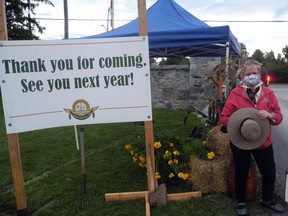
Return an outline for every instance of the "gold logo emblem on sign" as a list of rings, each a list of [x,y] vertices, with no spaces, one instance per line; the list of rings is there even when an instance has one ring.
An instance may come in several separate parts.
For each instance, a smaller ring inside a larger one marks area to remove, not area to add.
[[[72,109],[68,109],[64,108],[62,109],[66,112],[69,113],[69,119],[71,119],[71,116],[79,120],[84,120],[88,118],[92,115],[93,119],[95,117],[95,113],[94,113],[98,108],[99,106],[94,107],[90,108],[90,106],[88,102],[86,100],[82,99],[79,99],[75,101],[72,106]]]

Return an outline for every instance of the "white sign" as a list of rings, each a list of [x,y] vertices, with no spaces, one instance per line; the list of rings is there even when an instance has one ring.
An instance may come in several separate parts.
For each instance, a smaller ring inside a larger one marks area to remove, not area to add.
[[[63,40],[59,41],[0,41],[0,70],[1,88],[7,134],[63,126],[119,122],[148,121],[152,119],[150,76],[148,42],[148,37],[128,37],[126,38],[92,39]]]

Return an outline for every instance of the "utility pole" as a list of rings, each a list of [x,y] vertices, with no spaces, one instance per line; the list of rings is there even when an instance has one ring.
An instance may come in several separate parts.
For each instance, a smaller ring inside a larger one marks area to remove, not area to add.
[[[110,9],[111,7],[110,13],[111,11],[111,26],[113,31],[114,27],[114,0],[111,0],[111,6]]]
[[[64,10],[64,39],[68,39],[69,38],[68,27],[68,5],[67,0],[63,0]]]

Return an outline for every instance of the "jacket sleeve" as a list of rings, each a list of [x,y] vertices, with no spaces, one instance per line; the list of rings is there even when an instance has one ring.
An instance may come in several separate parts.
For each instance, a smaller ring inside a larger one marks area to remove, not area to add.
[[[228,124],[228,120],[232,113],[236,111],[237,109],[235,105],[235,101],[237,96],[233,91],[231,91],[229,96],[226,101],[219,118],[221,125],[226,126]]]
[[[269,100],[270,98],[269,107],[271,112],[274,113],[274,117],[271,121],[270,119],[270,124],[274,126],[276,126],[280,124],[282,122],[283,118],[283,114],[281,113],[281,109],[279,105],[278,100],[275,95],[273,91],[270,94]]]

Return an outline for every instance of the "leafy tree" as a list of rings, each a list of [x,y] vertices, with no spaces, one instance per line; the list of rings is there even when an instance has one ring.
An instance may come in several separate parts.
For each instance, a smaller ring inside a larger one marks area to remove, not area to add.
[[[285,56],[284,58],[279,54],[278,54],[276,59],[274,53],[272,50],[270,52],[266,52],[265,54],[260,50],[258,49],[253,53],[252,58],[256,59],[257,60],[263,64],[269,72],[271,79],[271,83],[288,83],[288,68],[287,59]],[[288,52],[288,49],[287,44],[283,50],[283,54],[285,55],[286,48]]]
[[[247,51],[246,45],[242,43],[240,43],[241,51],[241,57],[242,59],[246,59],[248,57],[249,53]]]
[[[257,51],[256,49],[252,56],[252,58],[258,61],[258,62],[263,63],[264,61],[264,54],[261,50],[257,49]]]
[[[7,24],[8,38],[10,40],[37,40],[40,38],[34,34],[36,30],[37,31],[42,34],[46,28],[41,26],[40,26],[36,19],[31,17],[30,14],[35,15],[34,9],[40,4],[38,3],[42,3],[50,5],[54,7],[53,3],[48,0],[7,0],[5,1],[6,15]]]
[[[271,50],[270,52],[266,52],[264,56],[265,56],[265,60],[269,62],[275,62],[276,59],[275,56],[274,52]]]
[[[277,57],[277,61],[282,61],[282,57],[280,53],[278,53]]]
[[[282,50],[284,56],[287,61],[288,59],[288,46],[286,45]]]

